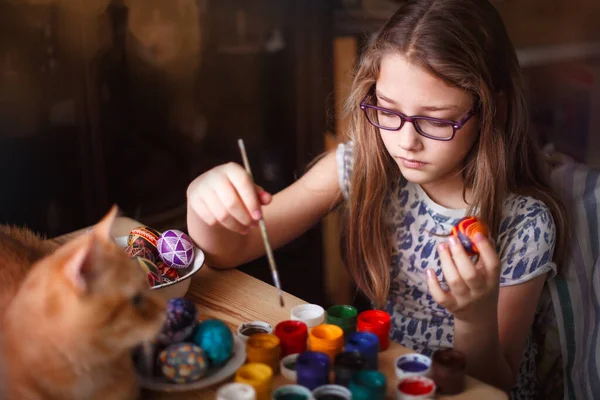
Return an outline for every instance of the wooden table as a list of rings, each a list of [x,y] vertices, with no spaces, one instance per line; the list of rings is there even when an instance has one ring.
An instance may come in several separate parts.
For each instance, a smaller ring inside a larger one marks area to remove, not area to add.
[[[234,332],[239,324],[253,320],[262,320],[274,326],[280,321],[290,319],[290,308],[306,302],[288,293],[284,293],[285,307],[280,308],[276,288],[244,273],[237,270],[216,270],[205,266],[193,276],[187,297],[197,305],[201,319],[208,317],[218,318],[227,323]],[[493,400],[509,398],[505,393],[470,377],[467,377],[466,390],[458,396],[437,396],[436,399],[454,399],[458,400],[479,399]],[[411,351],[395,343],[390,343],[389,349],[379,354],[379,370],[386,375],[388,383],[387,399],[395,399],[395,379],[394,358]],[[219,384],[212,388],[200,391],[180,393],[156,393],[146,391],[142,393],[141,399],[189,400],[196,399],[215,399]],[[116,236],[126,235],[130,230],[142,224],[128,218],[118,218],[115,223],[112,234]],[[276,375],[274,382],[275,387],[292,383],[280,375]],[[55,239],[56,243],[61,243],[79,233],[80,231]]]

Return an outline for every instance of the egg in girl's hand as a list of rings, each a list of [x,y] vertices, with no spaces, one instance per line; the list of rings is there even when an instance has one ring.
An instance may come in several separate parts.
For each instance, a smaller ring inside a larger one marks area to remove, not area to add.
[[[233,335],[229,327],[223,321],[216,319],[208,319],[197,325],[193,335],[193,342],[203,348],[210,363],[211,367],[218,367],[224,364],[231,356],[233,352],[234,340]]]
[[[162,283],[162,278],[158,269],[156,265],[150,260],[142,257],[137,256],[132,259],[147,273],[147,280],[150,287],[158,285]]]
[[[470,216],[462,219],[452,228],[451,235],[457,237],[469,255],[475,255],[479,254],[478,249],[473,241],[473,237],[478,231],[486,237],[490,234],[487,225],[474,216]]]
[[[164,346],[184,341],[190,338],[197,324],[198,313],[195,304],[184,298],[172,298],[167,305],[167,314],[166,319],[156,341],[159,345]]]
[[[192,343],[176,343],[169,346],[160,353],[158,359],[159,368],[163,375],[170,381],[181,384],[196,381],[205,375],[208,367],[207,359],[205,353],[202,348]]]
[[[144,247],[151,251],[154,255],[154,259],[158,258],[157,242],[160,236],[160,233],[154,229],[146,226],[141,226],[136,228],[135,228],[129,233],[127,242],[128,246]]]
[[[174,229],[164,231],[157,240],[158,255],[161,260],[170,267],[179,269],[189,267],[193,262],[195,254],[194,253],[194,244],[187,234],[181,231]]]

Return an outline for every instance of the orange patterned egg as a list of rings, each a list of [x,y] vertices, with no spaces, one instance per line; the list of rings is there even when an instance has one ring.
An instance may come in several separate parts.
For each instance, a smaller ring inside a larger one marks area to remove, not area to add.
[[[157,242],[159,237],[160,237],[160,233],[154,229],[146,226],[141,226],[134,229],[130,232],[128,236],[128,240],[127,245],[134,247],[145,247],[153,253],[155,259],[158,258]]]
[[[158,285],[162,283],[162,277],[156,265],[152,261],[141,257],[137,256],[133,258],[147,274],[147,280],[150,287]]]
[[[452,228],[451,235],[457,237],[469,255],[474,255],[479,254],[477,247],[473,242],[473,236],[478,232],[482,233],[483,235],[487,237],[489,233],[488,227],[484,223],[474,216],[470,216],[462,219]]]
[[[179,274],[177,270],[177,269],[169,267],[163,262],[159,260],[159,261],[156,262],[156,266],[157,266],[162,277],[162,279],[163,283],[167,283],[176,282],[179,278]]]

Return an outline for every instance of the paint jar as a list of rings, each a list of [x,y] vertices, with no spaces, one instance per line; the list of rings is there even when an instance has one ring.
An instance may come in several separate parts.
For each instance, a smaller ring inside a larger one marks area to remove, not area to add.
[[[367,365],[367,369],[378,370],[379,337],[372,332],[355,332],[348,337],[345,345],[344,350],[349,352],[356,351],[360,353],[366,360]]]
[[[377,335],[379,339],[379,351],[383,351],[387,349],[389,345],[390,320],[390,315],[384,311],[378,310],[369,310],[360,313],[357,318],[357,330],[361,332],[371,332]]]
[[[348,305],[335,305],[327,309],[326,314],[325,323],[339,326],[344,332],[344,336],[347,338],[349,334],[356,332],[357,318],[358,313],[356,308],[352,306]]]
[[[293,307],[290,312],[290,320],[298,320],[304,322],[307,326],[309,330],[318,325],[323,324],[325,316],[325,311],[321,306],[314,304],[301,304]]]
[[[256,400],[256,392],[254,388],[250,385],[246,383],[233,382],[224,385],[219,388],[216,395],[216,400]]]
[[[345,387],[333,384],[329,384],[318,387],[313,390],[312,394],[315,400],[352,400],[352,393]]]
[[[253,387],[256,393],[256,400],[270,400],[273,384],[273,370],[268,365],[260,363],[247,363],[249,364],[242,365],[236,372],[234,380],[235,382],[248,384]]]
[[[296,369],[296,362],[299,355],[298,352],[294,354],[290,354],[283,358],[280,363],[280,370],[282,375],[287,379],[291,381],[296,382],[297,378]]]
[[[399,381],[396,387],[396,400],[418,400],[433,399],[435,398],[436,386],[433,380],[429,378],[421,376],[408,376]]]
[[[306,351],[297,357],[296,364],[297,383],[308,388],[308,389],[313,390],[318,387],[329,383],[330,365],[330,358],[325,353],[310,351]]]
[[[272,400],[313,400],[312,392],[304,386],[298,385],[285,385],[276,389],[273,393]]]
[[[356,373],[351,380],[349,387],[350,391],[351,391],[353,400],[384,400],[386,396],[387,381],[385,375],[378,371],[372,370],[364,370]]]
[[[323,352],[329,356],[331,364],[333,364],[336,355],[340,353],[344,344],[344,338],[343,331],[339,326],[327,324],[323,324],[313,328],[309,333],[308,344],[309,350]]]
[[[274,333],[280,340],[281,352],[281,358],[285,357],[290,354],[305,352],[307,348],[308,328],[304,322],[297,320],[287,320],[281,322],[276,325]]]
[[[452,395],[461,393],[465,387],[465,380],[466,360],[465,356],[461,353],[452,349],[441,349],[434,352],[432,359],[431,376],[435,383],[439,393],[444,394]]]
[[[273,329],[271,325],[266,322],[262,321],[250,321],[239,325],[237,329],[237,334],[239,338],[246,342],[249,337],[255,334],[260,333],[272,333]]]
[[[402,379],[409,376],[420,376],[431,377],[431,359],[424,355],[416,353],[410,353],[396,358],[395,363],[395,371],[398,379]]]
[[[355,350],[351,352],[343,352],[336,356],[334,366],[334,370],[335,384],[341,386],[348,387],[351,380],[355,374],[359,371],[366,369],[367,363],[365,357]]]
[[[268,365],[276,374],[279,370],[280,362],[280,341],[278,337],[273,334],[260,333],[250,336],[246,343],[246,353],[248,362],[253,363],[262,363]]]

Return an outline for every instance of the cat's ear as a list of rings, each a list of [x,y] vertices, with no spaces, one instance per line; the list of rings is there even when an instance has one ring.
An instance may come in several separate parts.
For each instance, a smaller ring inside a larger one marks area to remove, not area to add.
[[[95,276],[95,272],[93,268],[92,252],[93,252],[94,241],[88,237],[80,241],[81,245],[71,248],[67,256],[66,262],[64,264],[64,272],[67,279],[72,285],[77,292],[82,293],[88,291],[91,281]]]
[[[113,205],[109,212],[98,222],[94,228],[94,232],[98,238],[99,237],[103,239],[107,239],[111,237],[111,231],[115,220],[118,215],[119,210],[117,206]]]

